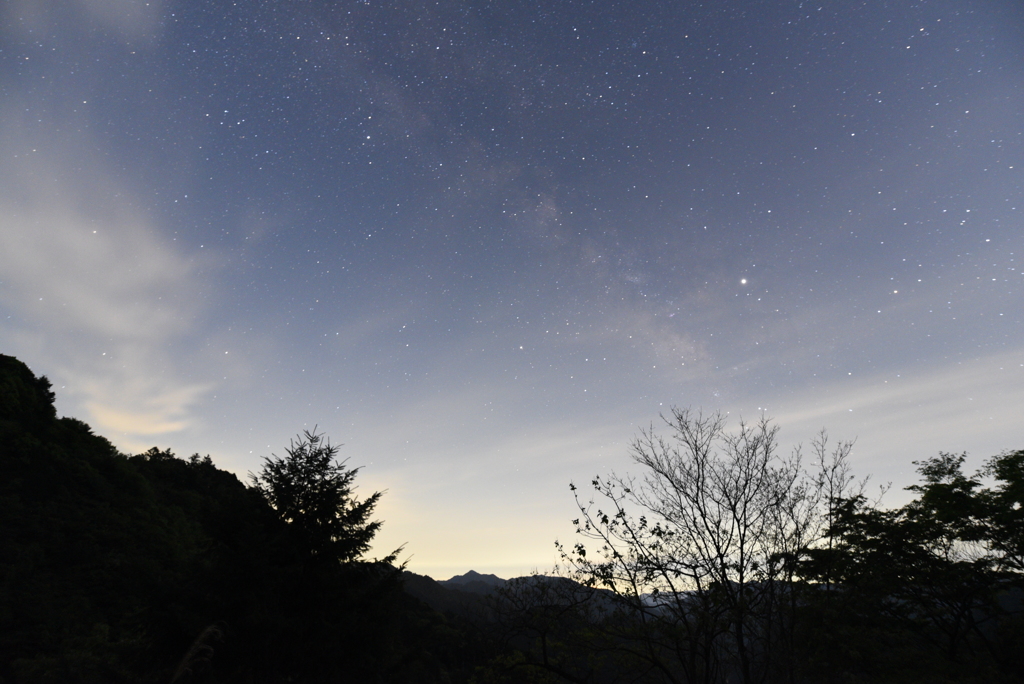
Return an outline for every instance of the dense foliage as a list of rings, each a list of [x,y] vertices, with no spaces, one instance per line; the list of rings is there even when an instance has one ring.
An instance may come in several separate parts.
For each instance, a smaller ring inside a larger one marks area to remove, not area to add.
[[[50,383],[10,356],[0,356],[0,681],[10,684],[32,682],[203,682],[360,681],[434,681],[446,666],[426,649],[426,641],[441,625],[440,617],[401,591],[397,567],[360,560],[378,524],[369,520],[377,494],[360,503],[351,498],[351,476],[335,482],[332,504],[348,526],[331,533],[336,562],[309,562],[321,554],[323,542],[276,500],[198,455],[185,460],[155,448],[136,456],[124,455],[78,420],[56,417]],[[272,478],[270,469],[256,478]]]
[[[648,430],[634,442],[633,457],[643,476],[594,478],[594,499],[579,500],[578,539],[563,548],[564,574],[502,580],[476,575],[456,587],[404,572],[393,555],[375,562],[364,558],[381,523],[372,517],[381,493],[355,497],[356,470],[337,460],[338,449],[316,431],[300,434],[281,457],[269,456],[247,485],[199,455],[184,460],[163,449],[126,456],[80,421],[56,416],[50,384],[14,358],[0,355],[0,684],[47,682],[560,682],[1024,682],[1024,450],[997,455],[974,475],[963,472],[964,456],[945,454],[917,464],[921,478],[908,505],[889,510],[866,498],[849,473],[849,443],[829,447],[824,434],[812,443],[810,461],[776,454],[774,427],[765,420],[729,433],[721,417],[673,411],[667,438]]]
[[[593,480],[594,499],[580,501],[576,543],[561,549],[574,589],[559,585],[509,587],[503,605],[519,618],[519,635],[534,634],[532,641],[519,651],[519,666],[569,681],[734,682],[1024,682],[1024,574],[1021,569],[1024,477],[1024,451],[999,454],[971,477],[962,472],[964,457],[945,454],[917,464],[923,482],[908,488],[917,498],[897,509],[884,509],[869,501],[848,471],[849,443],[828,450],[824,433],[814,443],[808,468],[798,453],[784,459],[775,452],[775,428],[765,420],[729,433],[722,418],[675,410],[667,420],[668,439],[648,430],[633,444],[633,460],[644,468],[643,477],[598,477]],[[564,619],[552,624],[553,605],[559,606]]]
[[[314,557],[328,563],[359,561],[370,548],[373,537],[380,528],[382,522],[369,519],[381,495],[378,491],[361,502],[353,496],[354,481],[358,472],[337,461],[338,448],[315,430],[306,431],[290,444],[285,457],[265,457],[262,472],[251,476],[251,482],[284,521],[288,523],[303,540],[305,549]],[[392,554],[386,561],[392,562],[396,554]]]

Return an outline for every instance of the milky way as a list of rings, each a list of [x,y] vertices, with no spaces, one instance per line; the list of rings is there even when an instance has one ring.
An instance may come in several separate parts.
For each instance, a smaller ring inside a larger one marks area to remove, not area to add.
[[[834,439],[856,439],[855,467],[898,490],[913,480],[913,462],[949,450],[980,459],[1024,444],[1019,406],[1024,405],[1024,221],[1024,11],[1018,2],[655,2],[298,2],[19,0],[1,9],[0,346],[55,382],[60,412],[84,419],[128,452],[159,445],[185,455],[199,450],[242,476],[314,424],[341,444],[365,491],[384,488],[382,545],[406,543],[412,569],[442,577],[472,568],[507,575],[552,565],[555,538],[572,536],[569,481],[630,468],[627,443],[671,405],[726,411],[733,423],[767,414],[782,426],[783,451],[827,428]]]

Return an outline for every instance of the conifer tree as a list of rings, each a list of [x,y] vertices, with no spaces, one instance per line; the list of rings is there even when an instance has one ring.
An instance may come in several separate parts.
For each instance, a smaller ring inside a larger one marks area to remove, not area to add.
[[[354,494],[354,480],[360,468],[350,468],[336,458],[339,448],[314,429],[305,431],[290,443],[285,457],[272,456],[264,458],[263,468],[258,475],[251,475],[251,482],[285,522],[292,526],[306,545],[311,555],[319,559],[347,563],[360,560],[369,551],[371,542],[383,523],[369,519],[383,492],[376,492],[361,501]],[[392,553],[385,561],[394,560]]]

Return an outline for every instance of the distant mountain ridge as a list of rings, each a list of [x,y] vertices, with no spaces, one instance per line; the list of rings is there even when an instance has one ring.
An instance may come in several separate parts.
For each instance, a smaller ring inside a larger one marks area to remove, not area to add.
[[[523,591],[525,587],[545,585],[553,590],[552,596],[569,595],[579,591],[593,592],[600,604],[606,608],[613,602],[613,593],[606,589],[586,589],[576,581],[569,578],[543,575],[535,575],[504,579],[492,574],[483,574],[471,570],[464,574],[440,581],[407,571],[402,573],[402,581],[405,592],[439,612],[466,615],[478,613],[483,609],[487,599],[506,587],[515,592]]]
[[[508,581],[492,574],[482,574],[470,569],[466,574],[453,577],[447,580],[438,580],[437,583],[450,589],[486,594],[492,593],[495,589],[505,585]]]
[[[463,575],[453,577],[447,580],[439,581],[425,575],[419,575],[408,571],[402,572],[402,581],[405,592],[438,611],[463,615],[478,609],[483,598],[490,595],[508,582],[494,575],[485,575],[471,570]]]

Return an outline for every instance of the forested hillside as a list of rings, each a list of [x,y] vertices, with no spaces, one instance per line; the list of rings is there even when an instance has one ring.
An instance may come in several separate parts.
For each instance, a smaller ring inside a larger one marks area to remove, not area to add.
[[[305,531],[283,520],[260,491],[215,466],[207,456],[182,459],[158,449],[126,457],[79,420],[56,417],[49,383],[12,357],[0,356],[0,681],[12,683],[52,681],[102,682],[239,681],[433,681],[445,668],[433,654],[444,648],[440,617],[400,590],[397,567],[350,557],[342,563],[313,549]]]

